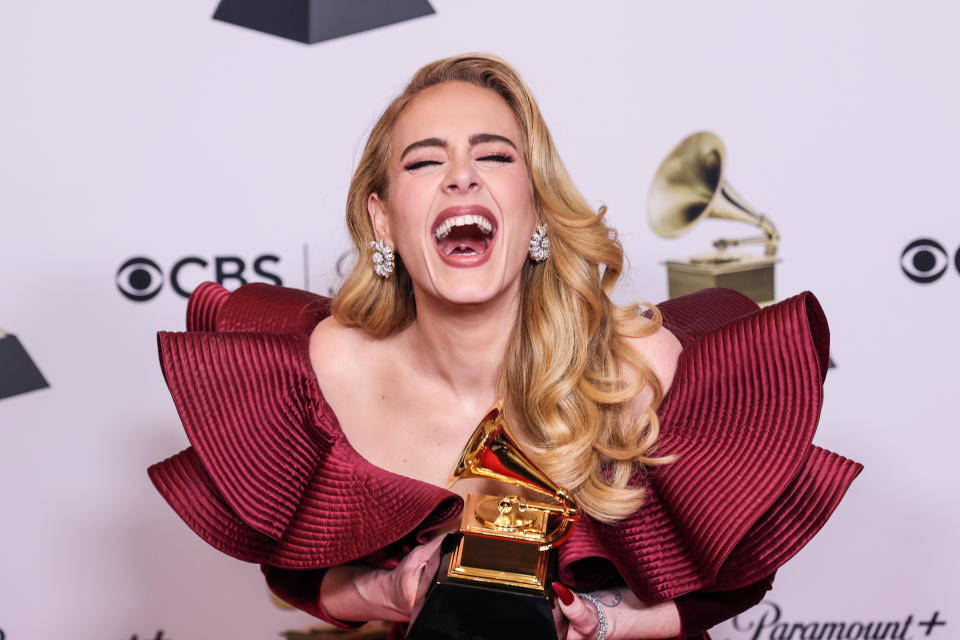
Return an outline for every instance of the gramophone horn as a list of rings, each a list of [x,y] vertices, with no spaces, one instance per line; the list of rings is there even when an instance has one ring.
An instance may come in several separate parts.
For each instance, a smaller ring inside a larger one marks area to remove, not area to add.
[[[704,218],[709,217],[735,220],[752,224],[761,228],[763,236],[736,240],[722,239],[714,242],[715,247],[722,250],[728,246],[756,243],[765,243],[765,256],[775,256],[779,236],[772,222],[747,204],[725,179],[725,148],[719,137],[709,132],[701,132],[690,135],[676,146],[661,164],[654,177],[648,197],[647,212],[649,223],[657,234],[664,237],[675,237],[684,233]]]
[[[579,518],[579,509],[575,499],[543,473],[528,457],[510,434],[500,408],[494,408],[488,413],[475,430],[461,454],[450,478],[450,483],[460,479],[475,478],[486,478],[525,488],[533,492],[553,498],[557,505],[537,504],[535,510],[554,513],[561,517],[559,524],[545,534],[541,542],[541,549],[546,550],[562,542],[570,532]]]

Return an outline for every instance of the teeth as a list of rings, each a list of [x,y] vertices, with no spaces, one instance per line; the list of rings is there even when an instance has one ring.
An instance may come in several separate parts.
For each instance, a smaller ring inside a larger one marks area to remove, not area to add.
[[[450,218],[446,220],[438,227],[434,233],[436,239],[439,240],[445,237],[455,227],[471,225],[475,225],[484,233],[489,235],[492,231],[492,223],[484,217],[479,215],[463,215]]]

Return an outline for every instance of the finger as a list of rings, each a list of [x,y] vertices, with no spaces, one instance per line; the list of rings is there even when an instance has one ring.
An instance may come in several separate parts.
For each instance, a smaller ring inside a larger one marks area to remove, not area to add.
[[[425,558],[435,555],[442,544],[445,537],[444,535],[438,535],[418,547]]]
[[[446,536],[442,534],[436,536],[423,545],[431,550],[431,553],[435,552],[442,544]]]
[[[412,614],[418,611],[425,599],[426,595],[433,583],[433,579],[436,573],[436,567],[431,567],[429,563],[424,565],[419,575],[415,590],[410,604]]]
[[[444,536],[441,535],[431,539],[424,543],[413,548],[408,554],[409,562],[415,565],[425,563],[432,556],[436,554],[442,542]]]
[[[590,603],[578,597],[564,598],[563,590],[570,591],[562,585],[556,583],[554,587],[558,594],[559,607],[569,622],[570,628],[585,636],[589,636],[596,633],[599,628],[599,618],[595,607]]]
[[[567,638],[568,622],[563,613],[558,606],[554,605],[552,611],[556,629],[557,629],[558,640],[564,640]],[[554,601],[559,600],[554,597]]]
[[[412,608],[418,600],[428,588],[437,572],[440,561],[440,557],[438,551],[444,536],[438,536],[411,550],[410,557],[411,573],[406,583],[404,591]]]
[[[423,566],[423,571],[420,578],[421,582],[430,582],[434,577],[437,574],[441,559],[440,554],[434,553],[428,556]]]

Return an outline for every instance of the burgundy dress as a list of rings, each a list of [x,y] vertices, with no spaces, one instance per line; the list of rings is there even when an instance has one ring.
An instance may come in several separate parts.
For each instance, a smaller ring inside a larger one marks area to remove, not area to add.
[[[664,323],[683,344],[674,381],[658,412],[661,425],[658,454],[678,454],[678,462],[635,477],[634,484],[648,488],[646,503],[633,515],[611,526],[584,517],[559,552],[560,579],[580,591],[624,582],[645,603],[676,599],[685,637],[705,637],[705,629],[761,600],[777,568],[795,554],[824,524],[861,468],[860,464],[813,445],[828,360],[829,332],[816,297],[807,292],[760,310],[748,298],[729,290],[714,288],[659,304]],[[350,624],[330,618],[319,601],[318,589],[325,568],[359,560],[383,567],[391,567],[410,549],[459,516],[463,499],[446,489],[377,468],[351,447],[323,395],[309,360],[308,343],[312,328],[329,314],[329,299],[305,291],[253,283],[230,293],[215,283],[204,283],[189,298],[186,332],[157,334],[162,370],[192,446],[148,469],[156,488],[186,523],[209,544],[236,558],[260,564],[273,591],[296,606],[342,627]]]

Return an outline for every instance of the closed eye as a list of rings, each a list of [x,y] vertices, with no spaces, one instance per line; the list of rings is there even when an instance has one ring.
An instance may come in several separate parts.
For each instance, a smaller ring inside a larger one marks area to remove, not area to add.
[[[507,154],[496,153],[494,154],[488,154],[477,159],[480,161],[489,161],[503,163],[511,163],[514,161],[513,157]]]
[[[434,160],[421,160],[404,165],[404,169],[410,171],[416,170],[424,167],[433,165],[437,165],[442,164],[438,161]]]

